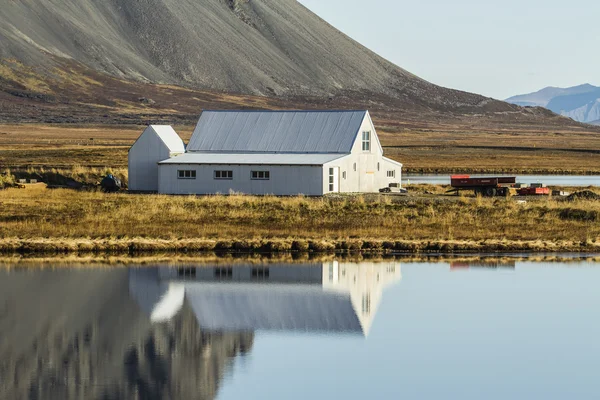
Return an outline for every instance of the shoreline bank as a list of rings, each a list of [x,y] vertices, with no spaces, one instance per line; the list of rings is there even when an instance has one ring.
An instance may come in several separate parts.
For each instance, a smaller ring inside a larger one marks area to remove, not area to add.
[[[338,262],[379,262],[390,261],[406,263],[448,263],[455,268],[478,268],[493,269],[514,268],[516,262],[560,262],[567,263],[596,262],[600,261],[600,253],[480,253],[451,254],[431,253],[423,253],[417,254],[358,252],[334,253],[289,252],[269,253],[219,252],[204,252],[196,255],[183,254],[158,253],[150,255],[123,255],[81,254],[80,253],[55,255],[22,254],[0,255],[0,269],[37,268],[115,268],[137,266],[143,267],[156,266],[176,268],[181,267],[212,267],[222,265],[232,266],[257,265],[266,265],[274,263],[299,264],[340,261]]]
[[[0,255],[70,255],[83,254],[124,256],[140,256],[164,253],[175,255],[200,255],[213,252],[264,254],[293,253],[324,254],[344,254],[351,253],[401,255],[453,254],[486,253],[600,253],[600,242],[588,240],[584,241],[574,240],[519,240],[497,239],[473,240],[424,240],[336,239],[254,239],[246,240],[224,239],[174,239],[122,238],[118,239],[36,238],[27,239],[11,238],[0,239]]]

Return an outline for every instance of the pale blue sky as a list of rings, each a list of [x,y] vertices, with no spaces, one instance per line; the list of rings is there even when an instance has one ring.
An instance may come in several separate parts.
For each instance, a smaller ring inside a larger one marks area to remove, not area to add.
[[[547,86],[572,86],[585,83],[600,85],[600,0],[563,1],[549,0],[505,0],[501,1],[477,0],[368,0],[298,0],[303,4],[336,27],[370,49],[403,68],[433,83],[501,99],[514,95],[535,91]]]

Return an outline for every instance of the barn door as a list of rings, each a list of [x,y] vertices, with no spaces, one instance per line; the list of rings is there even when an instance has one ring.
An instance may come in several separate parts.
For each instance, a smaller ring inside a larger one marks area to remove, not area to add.
[[[329,192],[333,192],[335,193],[339,192],[339,167],[330,167],[329,170]]]

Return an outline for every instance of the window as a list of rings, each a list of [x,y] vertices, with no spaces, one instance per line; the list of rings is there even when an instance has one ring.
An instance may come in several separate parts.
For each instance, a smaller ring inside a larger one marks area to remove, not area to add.
[[[343,179],[346,179],[346,171],[343,171],[342,175]]]
[[[353,170],[356,171],[357,169],[357,165],[355,162],[353,165]]]
[[[224,267],[226,268],[215,268],[214,273],[215,278],[218,280],[223,280],[232,279],[233,273],[233,268],[229,267]]]
[[[251,179],[254,180],[269,180],[270,178],[270,171],[251,171]]]
[[[378,161],[377,166],[377,171],[380,171],[380,164]]]
[[[391,170],[387,171],[387,177],[391,178],[395,178],[395,170]]]
[[[233,171],[220,171],[216,170],[218,171],[214,171],[214,179],[232,180],[233,178]]]
[[[178,170],[178,179],[196,179],[196,171],[194,170]]]
[[[362,300],[362,312],[367,315],[370,314],[371,308],[371,297],[369,293],[365,294],[367,295],[363,295]]]
[[[187,278],[196,277],[196,268],[179,268],[178,271],[178,276],[183,278]]]
[[[252,279],[268,279],[270,274],[269,269],[270,268],[262,268],[258,267],[260,268],[252,268]]]
[[[329,168],[329,191],[332,192],[335,190],[335,186],[334,181],[335,181],[334,168]]]
[[[370,151],[371,146],[370,145],[370,139],[371,135],[369,134],[372,132],[368,131],[364,131],[363,133],[362,131],[362,150],[365,151]]]

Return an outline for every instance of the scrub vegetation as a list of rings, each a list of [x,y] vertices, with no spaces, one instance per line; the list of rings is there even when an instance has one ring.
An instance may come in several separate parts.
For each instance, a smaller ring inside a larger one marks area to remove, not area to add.
[[[575,198],[571,201],[548,198],[529,200],[522,204],[512,199],[492,199],[434,195],[409,197],[378,196],[342,196],[319,198],[292,197],[286,198],[237,195],[200,197],[155,195],[107,194],[98,191],[50,190],[42,184],[22,189],[0,190],[0,251],[5,253],[60,252],[103,252],[126,253],[161,251],[184,252],[223,250],[228,251],[359,251],[445,252],[488,251],[600,251],[600,201]]]
[[[404,164],[403,173],[481,173],[556,174],[600,174],[600,135],[594,131],[557,129],[551,133],[539,130],[515,131],[501,131],[496,129],[466,130],[458,126],[433,127],[416,125],[397,125],[392,119],[374,119],[385,155]],[[96,168],[127,169],[127,151],[144,129],[144,125],[81,125],[8,124],[0,126],[0,153],[1,167],[10,168],[16,171],[31,168],[57,169],[86,168]],[[191,136],[193,125],[174,125],[173,127],[186,143]]]

